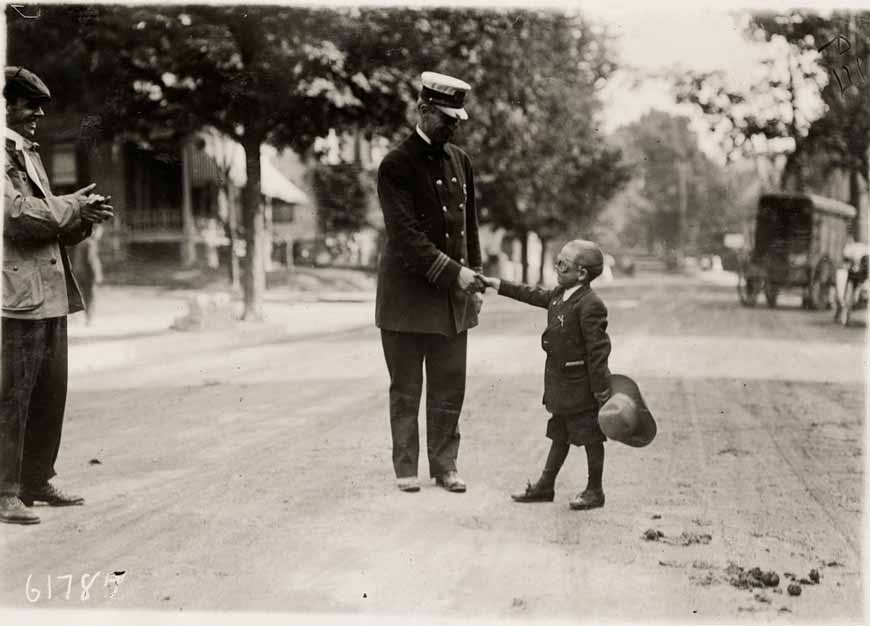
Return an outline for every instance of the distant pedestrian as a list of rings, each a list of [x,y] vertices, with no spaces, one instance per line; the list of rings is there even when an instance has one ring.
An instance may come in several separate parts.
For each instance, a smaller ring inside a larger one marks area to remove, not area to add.
[[[83,504],[83,498],[60,491],[48,481],[55,475],[54,465],[59,451],[67,388],[67,315],[84,308],[65,247],[79,243],[91,234],[92,226],[113,216],[113,210],[104,197],[89,193],[94,184],[67,195],[53,196],[34,138],[39,118],[45,116],[41,106],[52,98],[48,89],[36,75],[21,67],[6,67],[3,95],[6,101],[6,171],[3,220],[2,367],[2,398],[0,402],[0,523],[35,524],[41,519],[28,507],[38,500],[52,506]]]
[[[419,491],[418,474],[419,441],[418,412],[422,393],[424,364],[426,369],[426,429],[429,472],[439,485],[451,492],[465,492],[466,484],[458,475],[456,465],[460,441],[459,420],[465,394],[467,330],[477,325],[483,287],[475,278],[482,265],[472,164],[466,152],[449,142],[460,121],[469,118],[463,104],[470,85],[458,79],[433,72],[424,72],[417,106],[418,122],[417,128],[386,155],[378,170],[378,193],[385,223],[385,241],[379,269],[376,303],[376,324],[381,330],[382,346],[390,377],[389,406],[393,450],[392,459],[399,489],[406,492]]]
[[[87,325],[92,325],[96,311],[99,284],[103,283],[103,270],[99,252],[100,240],[103,230],[102,225],[95,224],[92,235],[76,246],[72,248],[72,269],[79,285],[83,301]]]
[[[553,441],[541,477],[522,492],[511,496],[516,502],[551,502],[554,498],[554,483],[572,445],[586,447],[588,471],[587,487],[570,501],[570,508],[579,510],[603,507],[605,500],[602,484],[605,436],[598,424],[598,411],[611,395],[608,361],[612,346],[607,331],[607,310],[601,299],[590,287],[590,283],[603,272],[604,260],[601,250],[592,241],[574,240],[566,244],[560,252],[555,264],[558,286],[550,290],[510,282],[491,277],[480,277],[501,295],[535,306],[548,309],[548,325],[542,336],[542,346],[547,354],[543,402],[552,415],[548,422],[546,434]]]

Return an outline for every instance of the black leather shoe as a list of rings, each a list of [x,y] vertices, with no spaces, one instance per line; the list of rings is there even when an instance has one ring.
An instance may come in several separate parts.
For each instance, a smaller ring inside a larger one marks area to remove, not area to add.
[[[32,506],[35,501],[44,502],[51,506],[67,506],[80,505],[84,504],[84,498],[80,496],[66,494],[56,488],[49,483],[46,483],[41,486],[34,488],[21,488],[20,500],[27,506]]]
[[[584,510],[603,507],[605,503],[605,497],[603,491],[599,490],[589,490],[587,489],[579,494],[569,502],[569,505],[572,510]]]
[[[455,470],[453,470],[436,477],[436,485],[440,486],[451,492],[461,493],[466,491],[467,487],[466,483],[460,478]]]
[[[540,482],[536,482],[533,486],[529,481],[524,493],[520,494],[511,494],[511,497],[514,501],[522,503],[541,502],[553,502],[555,494],[553,487],[545,488],[540,487]]]
[[[4,523],[28,525],[40,523],[40,518],[36,514],[29,510],[19,498],[15,496],[0,496],[0,522]]]

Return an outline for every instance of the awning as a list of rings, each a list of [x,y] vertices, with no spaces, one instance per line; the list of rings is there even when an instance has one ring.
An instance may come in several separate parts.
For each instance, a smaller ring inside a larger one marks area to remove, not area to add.
[[[280,172],[272,163],[270,159],[267,155],[261,153],[261,193],[265,196],[275,198],[290,204],[307,204],[309,200],[306,194]]]
[[[241,188],[246,184],[245,157],[244,150],[240,144],[215,130],[207,128],[197,133],[201,142],[188,144],[186,148],[191,170],[192,184],[217,183],[220,179],[221,164],[229,170],[229,178],[236,187]],[[275,167],[270,157],[277,152],[271,146],[261,146],[260,156],[261,174],[261,193],[265,196],[275,198],[290,204],[309,204],[309,198],[304,192]]]

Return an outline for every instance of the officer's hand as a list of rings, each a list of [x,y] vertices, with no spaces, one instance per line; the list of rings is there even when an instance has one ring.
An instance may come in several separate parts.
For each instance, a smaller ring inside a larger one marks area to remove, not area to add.
[[[479,293],[475,293],[473,296],[476,312],[478,315],[482,308],[483,300],[483,296]]]
[[[491,287],[497,291],[500,287],[500,279],[486,276],[481,274],[477,274],[476,276],[478,280],[486,287]]]
[[[468,267],[462,267],[457,278],[457,285],[462,291],[468,294],[483,291],[485,288],[477,279],[476,273]]]

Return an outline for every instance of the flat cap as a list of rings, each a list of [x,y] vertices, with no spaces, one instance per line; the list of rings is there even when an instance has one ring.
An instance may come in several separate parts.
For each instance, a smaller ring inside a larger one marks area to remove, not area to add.
[[[471,88],[469,84],[451,76],[429,71],[421,73],[422,86],[420,93],[421,100],[435,106],[447,115],[462,120],[468,120],[468,115],[464,107],[464,102],[466,94]]]
[[[43,101],[47,101],[51,100],[51,95],[48,88],[41,79],[32,72],[20,66],[7,66],[5,69],[5,85],[3,91],[4,98],[8,100],[12,98],[25,98],[29,100]]]

